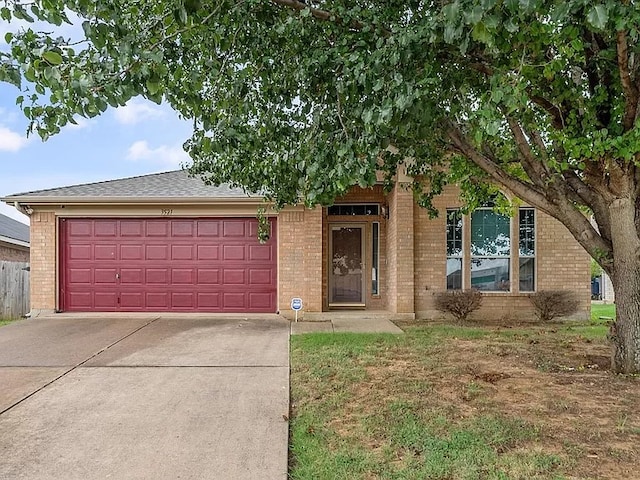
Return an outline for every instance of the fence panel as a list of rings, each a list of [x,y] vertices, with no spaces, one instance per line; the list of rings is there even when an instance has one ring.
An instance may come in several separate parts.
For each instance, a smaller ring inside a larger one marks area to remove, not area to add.
[[[29,264],[20,262],[0,261],[0,318],[18,318],[27,314],[30,310],[29,300],[30,282],[30,275],[28,270]]]

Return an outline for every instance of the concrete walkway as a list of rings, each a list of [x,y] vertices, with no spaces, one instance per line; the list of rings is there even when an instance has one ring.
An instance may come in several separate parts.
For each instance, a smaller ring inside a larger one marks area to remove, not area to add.
[[[291,334],[300,334],[318,332],[328,332],[326,333],[339,332],[370,333],[387,333],[400,334],[405,333],[385,316],[374,316],[366,317],[356,314],[345,314],[341,313],[336,315],[329,320],[323,321],[300,321],[291,323]]]
[[[5,479],[202,479],[287,479],[287,467],[289,372],[288,346],[289,322],[279,319],[165,317],[139,315],[129,318],[58,316],[21,321],[0,328],[0,478]]]

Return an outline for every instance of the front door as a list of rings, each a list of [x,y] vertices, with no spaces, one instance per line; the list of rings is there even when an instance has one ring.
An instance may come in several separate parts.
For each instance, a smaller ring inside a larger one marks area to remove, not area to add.
[[[363,286],[364,278],[363,273],[364,269],[363,260],[363,242],[364,238],[362,226],[331,226],[331,259],[329,279],[330,296],[329,301],[330,305],[336,304],[345,306],[350,305],[355,306],[364,305]]]

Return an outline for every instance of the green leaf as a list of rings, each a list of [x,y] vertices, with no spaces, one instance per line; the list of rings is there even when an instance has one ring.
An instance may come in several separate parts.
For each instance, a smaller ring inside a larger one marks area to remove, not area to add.
[[[61,64],[63,60],[62,56],[58,53],[54,51],[48,51],[44,53],[43,53],[42,57],[51,65],[57,65]]]
[[[609,15],[608,8],[603,5],[596,5],[591,9],[587,15],[587,19],[590,24],[597,29],[604,29],[608,21]]]
[[[13,37],[13,33],[11,32],[7,32],[4,37],[5,40],[7,44],[11,43],[11,41]]]

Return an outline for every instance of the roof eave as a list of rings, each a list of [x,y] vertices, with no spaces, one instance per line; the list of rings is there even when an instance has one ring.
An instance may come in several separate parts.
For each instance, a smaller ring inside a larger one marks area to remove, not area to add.
[[[66,197],[20,196],[18,197],[8,197],[0,198],[1,201],[10,205],[20,204],[24,204],[32,206],[39,205],[97,205],[101,204],[116,205],[132,205],[185,204],[258,204],[263,203],[264,197],[151,197],[109,197],[105,196],[99,197],[76,197],[78,196]]]
[[[26,248],[30,248],[30,244],[31,243],[20,240],[0,235],[0,243],[8,244],[12,245]]]

